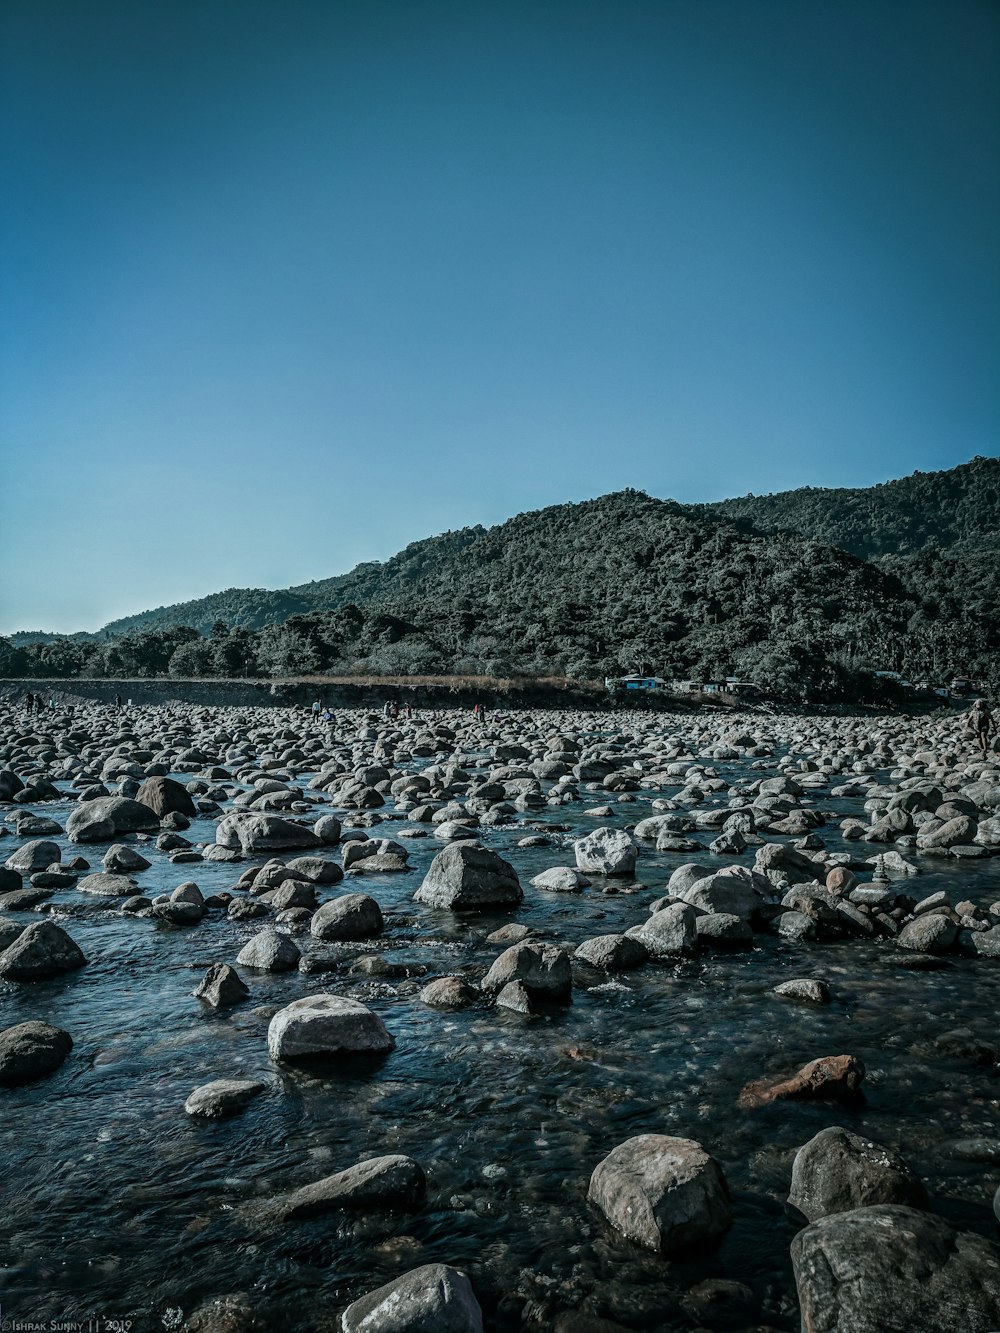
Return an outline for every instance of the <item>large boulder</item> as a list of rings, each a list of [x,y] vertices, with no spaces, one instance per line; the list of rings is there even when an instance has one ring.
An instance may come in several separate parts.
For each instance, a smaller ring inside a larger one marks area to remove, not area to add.
[[[622,1234],[638,1244],[655,1251],[667,1253],[717,1241],[729,1229],[732,1220],[729,1193],[721,1167],[695,1140],[647,1133],[627,1140],[600,1162],[592,1174],[587,1197]]]
[[[33,840],[22,845],[6,860],[5,866],[8,871],[30,874],[46,870],[49,866],[59,862],[62,856],[58,844],[47,840]]]
[[[307,848],[312,849],[322,845],[321,839],[310,829],[274,814],[257,812],[251,813],[241,812],[225,816],[218,824],[216,832],[216,845],[231,850],[241,850],[245,856],[272,850]]]
[[[67,1032],[46,1022],[31,1020],[6,1029],[0,1033],[0,1087],[15,1087],[36,1081],[60,1067],[72,1048],[72,1039]]]
[[[609,934],[587,939],[576,948],[574,957],[597,968],[608,971],[622,971],[631,970],[641,966],[648,960],[649,951],[639,939],[622,934]]]
[[[685,903],[677,901],[654,913],[644,922],[627,930],[626,935],[641,942],[652,957],[669,957],[694,954],[696,946],[695,910]]]
[[[636,844],[626,831],[601,827],[575,842],[574,847],[577,869],[586,875],[593,874],[630,877],[634,873],[637,855]]]
[[[426,1196],[426,1179],[422,1166],[405,1155],[393,1154],[370,1159],[294,1191],[279,1201],[278,1210],[285,1220],[293,1220],[341,1210],[386,1211],[398,1208],[413,1212],[421,1207]]]
[[[250,990],[234,968],[228,964],[218,963],[209,968],[193,994],[213,1008],[227,1008],[241,1002],[249,996]]]
[[[1000,1328],[1000,1248],[982,1236],[958,1231],[944,1219],[905,1206],[876,1205],[822,1217],[795,1236],[790,1247],[804,1329],[812,1333],[950,1333],[987,1333]]]
[[[457,842],[449,845],[436,855],[421,885],[414,895],[415,900],[431,907],[463,911],[488,910],[492,908],[515,906],[523,900],[523,892],[516,873],[511,865],[493,852],[469,842]]]
[[[735,867],[712,874],[691,884],[676,894],[679,899],[704,912],[734,915],[745,921],[750,921],[770,895],[767,891],[771,887],[767,881],[742,867]]]
[[[310,923],[310,931],[315,938],[326,941],[357,941],[370,939],[380,935],[384,927],[384,920],[378,903],[366,894],[347,894],[330,900],[322,905],[314,914]]]
[[[900,947],[922,953],[943,953],[949,950],[958,938],[959,928],[949,917],[936,913],[929,913],[917,917],[902,928],[895,943]]]
[[[87,876],[80,880],[77,886],[80,892],[99,897],[116,898],[127,898],[135,895],[140,891],[135,881],[126,875],[110,873],[96,873]]]
[[[826,1215],[878,1204],[899,1204],[921,1208],[926,1207],[927,1195],[922,1183],[895,1151],[860,1137],[839,1126],[833,1126],[821,1131],[797,1152],[793,1164],[791,1185],[788,1202],[812,1222]]]
[[[564,950],[552,945],[530,942],[520,942],[506,949],[494,962],[481,984],[483,992],[495,995],[511,982],[521,982],[530,998],[556,1003],[568,1003],[571,997],[572,974],[569,956]]]
[[[66,835],[70,841],[84,843],[90,842],[113,841],[124,834],[159,830],[159,818],[153,810],[137,801],[116,794],[83,802],[74,809],[66,823]]]
[[[268,1049],[272,1059],[285,1061],[329,1056],[382,1054],[394,1050],[395,1042],[378,1016],[364,1004],[348,998],[324,994],[302,997],[283,1008],[271,1019],[268,1030]]]
[[[44,920],[30,924],[0,955],[0,975],[10,980],[31,981],[43,979],[84,966],[87,961],[79,947],[66,931],[49,920]]]
[[[289,936],[269,926],[250,939],[239,953],[236,960],[238,964],[259,970],[275,972],[290,971],[297,966],[302,953]]]
[[[357,1300],[346,1309],[341,1318],[342,1333],[483,1333],[482,1313],[468,1278],[458,1270],[442,1264],[430,1264],[408,1272]]]
[[[197,813],[195,803],[186,788],[176,781],[166,776],[156,776],[145,779],[136,793],[136,800],[150,808],[161,819],[169,813],[178,813],[193,819]]]

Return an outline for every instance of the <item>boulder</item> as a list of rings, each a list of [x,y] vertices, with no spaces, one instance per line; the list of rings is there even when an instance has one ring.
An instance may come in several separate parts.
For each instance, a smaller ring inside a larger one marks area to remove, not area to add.
[[[257,812],[251,813],[241,812],[225,816],[218,824],[216,832],[216,844],[228,850],[241,850],[244,855],[254,855],[265,851],[301,848],[312,848],[322,845],[319,837],[310,829],[274,814]]]
[[[608,971],[622,971],[631,970],[641,966],[648,960],[649,952],[646,946],[637,938],[619,934],[608,934],[586,940],[575,950],[574,957],[595,967]]]
[[[860,1097],[860,1085],[865,1076],[865,1067],[861,1061],[849,1055],[818,1058],[808,1063],[790,1077],[758,1080],[747,1084],[739,1093],[739,1103],[745,1110],[769,1104],[779,1100],[814,1099],[834,1100],[850,1103]]]
[[[236,960],[238,964],[264,971],[277,972],[289,971],[297,967],[301,953],[289,936],[269,927],[261,931],[250,940],[239,953]]]
[[[781,983],[774,987],[774,993],[786,998],[822,1006],[831,1003],[831,994],[825,983],[815,979],[797,978]]]
[[[87,876],[80,880],[77,886],[80,892],[95,896],[113,898],[117,897],[124,898],[136,895],[139,887],[134,880],[124,875],[109,873],[96,873]]]
[[[394,1210],[417,1211],[426,1198],[426,1180],[424,1171],[417,1162],[407,1156],[395,1154],[370,1159],[294,1191],[278,1202],[277,1209],[284,1220],[295,1220],[341,1210],[386,1211]]]
[[[5,868],[9,871],[27,875],[46,870],[50,866],[60,861],[61,853],[58,844],[47,840],[32,840],[22,845],[5,861]],[[20,885],[11,885],[15,888]]]
[[[523,892],[516,873],[511,865],[493,852],[471,843],[461,842],[450,844],[435,856],[421,885],[414,895],[414,899],[430,907],[464,911],[488,910],[495,907],[515,906],[523,900]]]
[[[483,1333],[482,1313],[468,1278],[458,1270],[442,1264],[431,1264],[410,1271],[357,1300],[346,1309],[341,1318],[342,1333]]]
[[[696,944],[695,911],[684,902],[677,902],[651,914],[647,921],[629,929],[625,935],[641,942],[652,957],[671,957],[694,954]]]
[[[366,894],[346,894],[324,903],[313,915],[310,925],[310,931],[313,937],[325,941],[355,941],[371,939],[381,934],[384,928],[384,920],[378,903]]]
[[[482,983],[482,991],[495,995],[511,982],[520,982],[531,999],[559,1003],[568,1003],[571,997],[572,977],[569,955],[563,950],[554,946],[531,942],[521,942],[513,945],[504,951],[494,962]]]
[[[592,1174],[587,1197],[619,1232],[643,1247],[666,1254],[719,1240],[731,1226],[732,1218],[728,1188],[721,1167],[696,1141],[651,1133],[628,1139],[601,1161]]]
[[[31,1020],[0,1031],[0,1087],[15,1087],[30,1083],[46,1076],[61,1066],[72,1048],[74,1042],[67,1032],[46,1022]]]
[[[113,875],[128,874],[141,871],[150,868],[151,862],[133,848],[119,843],[113,845],[105,852],[102,863],[106,872]]]
[[[831,1214],[813,1223],[795,1236],[791,1249],[803,1328],[815,1333],[967,1333],[989,1333],[1000,1328],[1000,1248],[979,1235],[958,1231],[944,1219],[908,1207],[882,1204]]]
[[[383,1054],[394,1049],[395,1042],[378,1016],[364,1004],[347,998],[325,994],[318,994],[301,998],[284,1007],[271,1019],[268,1030],[268,1049],[272,1059],[284,1061],[326,1056]]]
[[[47,920],[31,923],[0,955],[0,975],[10,980],[29,981],[43,979],[84,966],[87,961],[81,950],[64,929]]]
[[[420,1000],[431,1007],[446,1009],[455,1009],[467,1007],[479,998],[479,991],[458,975],[436,979],[425,986],[420,992]]]
[[[136,794],[136,800],[148,807],[161,819],[168,814],[177,813],[193,819],[197,813],[194,801],[186,788],[175,780],[165,776],[155,776],[144,779]]]
[[[922,953],[937,954],[947,952],[957,940],[959,928],[949,917],[938,914],[924,914],[907,923],[900,932],[896,941],[900,947]]]
[[[531,883],[533,887],[552,892],[560,892],[579,893],[592,882],[578,870],[568,867],[552,867],[531,878]]]
[[[636,845],[630,835],[622,830],[601,827],[574,843],[574,847],[577,869],[586,875],[595,874],[610,876],[633,876],[635,868],[637,855]]]
[[[877,1204],[900,1204],[918,1208],[927,1207],[927,1197],[924,1185],[895,1152],[836,1125],[819,1132],[795,1154],[788,1202],[812,1222],[825,1215]]]
[[[753,932],[747,922],[737,915],[729,913],[714,912],[696,916],[695,921],[696,942],[700,946],[715,948],[749,948],[753,942]]]
[[[79,843],[112,841],[124,834],[159,830],[159,819],[153,810],[137,801],[113,794],[78,804],[66,821],[66,834],[70,841]]]
[[[210,967],[193,994],[214,1008],[224,1008],[231,1007],[245,999],[251,992],[232,966],[222,963]]]
[[[679,899],[704,912],[734,915],[745,921],[750,921],[770,895],[763,891],[766,882],[742,867],[735,867],[730,870],[715,873],[692,883],[674,894]]]
[[[217,1119],[227,1117],[242,1111],[252,1100],[266,1089],[266,1083],[258,1080],[236,1079],[218,1079],[195,1088],[185,1102],[184,1109],[187,1114],[199,1118]]]

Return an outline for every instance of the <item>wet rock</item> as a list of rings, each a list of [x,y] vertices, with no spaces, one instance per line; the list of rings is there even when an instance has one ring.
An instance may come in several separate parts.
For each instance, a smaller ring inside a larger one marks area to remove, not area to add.
[[[394,1050],[395,1042],[378,1016],[363,1003],[343,997],[321,994],[301,998],[281,1009],[271,1020],[268,1031],[268,1048],[272,1059],[288,1061],[322,1056],[380,1054]]]
[[[79,947],[66,931],[49,921],[40,921],[27,926],[13,943],[0,954],[0,975],[10,980],[31,981],[43,979],[84,966],[87,961]]]
[[[628,1139],[601,1161],[592,1174],[587,1197],[622,1235],[647,1249],[667,1253],[715,1242],[730,1228],[732,1218],[728,1188],[721,1167],[696,1141],[651,1133]]]
[[[746,1329],[754,1319],[759,1309],[759,1302],[753,1291],[743,1283],[723,1278],[712,1278],[698,1284],[685,1293],[680,1306],[696,1326],[713,1330]]]
[[[768,898],[762,890],[764,882],[743,867],[735,867],[698,880],[677,892],[676,896],[696,909],[708,913],[719,913],[736,916],[745,921],[750,921]]]
[[[569,956],[564,950],[551,945],[525,942],[510,946],[494,962],[482,983],[482,990],[488,994],[496,994],[511,982],[521,982],[531,999],[552,1003],[569,1003],[572,989],[572,974]]]
[[[211,965],[193,994],[215,1009],[231,1007],[245,999],[250,994],[250,990],[233,967],[224,963]]]
[[[61,852],[58,844],[45,840],[33,840],[24,844],[5,861],[5,868],[9,871],[16,872],[20,875],[33,873],[46,870],[50,866],[60,861]],[[14,889],[19,886],[20,880],[17,885],[13,885]]]
[[[125,875],[105,873],[98,873],[87,876],[81,880],[77,886],[80,892],[96,896],[113,898],[118,897],[123,898],[136,895],[138,891],[138,886],[135,881]]]
[[[479,992],[463,978],[456,976],[438,978],[423,987],[419,997],[423,1003],[435,1008],[450,1009],[465,1008],[479,999]]]
[[[10,1088],[37,1081],[60,1067],[72,1049],[73,1043],[69,1033],[46,1022],[31,1020],[0,1031],[0,1086]]]
[[[695,920],[695,933],[698,946],[716,948],[749,948],[753,942],[753,932],[748,924],[739,915],[715,912],[697,916]]]
[[[608,971],[623,971],[632,970],[643,965],[649,959],[649,951],[640,939],[620,934],[608,934],[586,940],[575,950],[574,957],[595,967]]]
[[[290,859],[284,868],[296,877],[303,878],[314,884],[333,885],[340,883],[343,879],[343,868],[334,861],[320,856],[304,856]]]
[[[430,907],[462,911],[487,910],[491,908],[515,906],[523,900],[523,893],[516,873],[511,865],[493,852],[470,843],[452,843],[436,855],[420,887],[414,895],[414,899]]]
[[[360,941],[377,937],[384,930],[384,920],[378,903],[366,894],[347,894],[333,899],[322,905],[313,915],[310,925],[310,932],[314,938],[326,941]]]
[[[833,1100],[850,1103],[860,1097],[860,1086],[865,1076],[865,1067],[861,1061],[849,1054],[819,1058],[808,1063],[791,1077],[757,1080],[746,1085],[739,1094],[739,1105],[745,1109],[760,1107],[779,1100],[814,1099]]]
[[[638,940],[644,945],[650,955],[655,958],[680,956],[693,954],[696,946],[695,911],[685,903],[677,902],[653,913],[645,922],[628,930],[627,936]]]
[[[789,999],[821,1006],[831,1003],[832,998],[829,990],[824,982],[814,979],[800,979],[796,978],[777,985],[774,989],[774,993]]]
[[[927,1196],[923,1184],[897,1153],[835,1125],[821,1131],[795,1154],[788,1202],[812,1222],[825,1215],[877,1204],[900,1204],[918,1208],[926,1208]]]
[[[342,1333],[432,1333],[483,1333],[482,1313],[468,1278],[458,1270],[442,1264],[431,1264],[413,1270],[362,1297],[347,1308],[342,1316]]]
[[[276,815],[265,813],[236,813],[225,816],[218,824],[216,834],[216,843],[227,850],[239,850],[245,855],[254,855],[265,851],[316,847],[321,845],[319,838],[312,830]]]
[[[265,928],[252,938],[237,955],[237,964],[263,971],[278,972],[289,971],[297,967],[301,954],[298,948],[289,936],[272,928]]]
[[[261,1327],[256,1319],[248,1297],[241,1293],[216,1298],[199,1307],[186,1318],[184,1325],[184,1333],[251,1333]]]
[[[284,1220],[291,1221],[340,1210],[379,1211],[403,1210],[413,1212],[422,1207],[426,1196],[426,1179],[422,1167],[410,1157],[396,1154],[382,1156],[364,1161],[352,1167],[305,1186],[285,1196],[275,1206]]]
[[[218,1079],[195,1088],[185,1102],[184,1109],[187,1114],[194,1117],[213,1119],[228,1117],[241,1112],[252,1100],[266,1089],[266,1083],[258,1080],[236,1079]]]
[[[637,855],[636,845],[627,832],[609,828],[599,828],[573,843],[577,869],[586,875],[630,876],[634,873]]]
[[[112,841],[121,835],[133,832],[157,831],[159,826],[158,816],[148,806],[122,796],[106,796],[78,805],[71,814],[66,824],[66,835],[71,842],[89,842]]]
[[[791,1251],[804,1329],[820,1333],[885,1333],[889,1330],[925,1333],[985,1333],[1000,1328],[1000,1248],[976,1234],[959,1232],[943,1219],[904,1206],[878,1205],[822,1217],[799,1233],[792,1242]]]
[[[498,1008],[508,1009],[527,1015],[533,1014],[535,1010],[531,995],[521,981],[513,980],[504,985],[497,995],[495,1003]]]
[[[817,933],[817,926],[814,918],[798,911],[787,911],[781,913],[773,919],[769,926],[772,932],[789,941],[815,940]]]
[[[531,883],[533,887],[552,892],[579,893],[592,882],[578,870],[568,867],[553,867],[532,878]]]
[[[903,926],[896,940],[898,947],[922,953],[935,954],[947,952],[956,942],[958,935],[958,926],[947,916],[931,914],[920,916]]]
[[[143,856],[133,848],[121,843],[110,846],[102,859],[102,863],[106,872],[112,875],[128,874],[141,871],[150,868],[151,863]]]
[[[196,808],[193,800],[186,788],[175,780],[165,776],[153,776],[145,779],[136,792],[136,800],[150,809],[161,819],[168,814],[177,813],[193,819],[196,814]]]

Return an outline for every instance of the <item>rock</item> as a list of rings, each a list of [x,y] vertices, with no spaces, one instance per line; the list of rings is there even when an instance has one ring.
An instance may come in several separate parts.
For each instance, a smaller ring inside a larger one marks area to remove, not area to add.
[[[520,982],[532,1000],[540,1000],[552,1003],[568,1003],[571,997],[572,977],[569,955],[563,950],[551,945],[529,942],[523,942],[510,946],[494,962],[482,983],[482,991],[494,995],[511,982]]]
[[[824,982],[813,979],[792,979],[774,987],[774,993],[784,997],[807,1003],[818,1005],[826,1005],[830,1003],[832,998],[829,990]]]
[[[922,953],[938,954],[946,952],[956,942],[958,935],[958,926],[947,916],[931,914],[918,917],[904,926],[898,936],[896,941],[899,947]]]
[[[294,858],[288,861],[285,868],[297,878],[304,878],[313,884],[332,885],[340,883],[343,879],[343,868],[334,861],[320,856],[305,856]]]
[[[497,1007],[508,1009],[527,1015],[534,1013],[534,1008],[531,996],[522,982],[518,980],[513,980],[502,987],[497,996],[495,1002]]]
[[[237,1079],[218,1079],[195,1088],[187,1098],[184,1108],[187,1114],[195,1117],[216,1119],[230,1116],[244,1110],[251,1100],[267,1089],[266,1083],[257,1080]]]
[[[125,898],[138,894],[138,886],[135,881],[125,875],[102,873],[95,873],[87,876],[78,882],[77,888],[80,892],[101,897],[116,897]]]
[[[739,866],[730,870],[714,873],[689,885],[676,895],[691,906],[707,913],[720,913],[737,916],[749,922],[767,899],[755,883],[753,874]]]
[[[64,929],[46,920],[33,923],[24,929],[15,941],[0,954],[0,975],[10,980],[29,981],[43,979],[84,966],[87,961],[81,950]]]
[[[263,907],[265,913],[269,905],[276,913],[298,907],[313,909],[316,905],[316,889],[310,884],[305,884],[295,880],[286,880],[276,889],[270,891],[257,900],[250,900],[250,905]],[[230,917],[235,913],[230,910]]]
[[[117,843],[111,846],[107,851],[102,859],[102,863],[107,873],[112,875],[127,874],[144,870],[150,868],[151,862],[134,849],[124,844]]]
[[[333,899],[322,905],[313,916],[310,925],[310,931],[313,937],[325,941],[359,941],[377,937],[384,930],[384,921],[378,903],[366,894],[347,894]]]
[[[649,950],[638,938],[617,934],[608,934],[586,940],[575,950],[574,957],[595,967],[608,971],[627,971],[641,966],[649,959]]]
[[[677,902],[655,912],[642,924],[631,928],[626,932],[627,936],[639,940],[652,957],[671,957],[694,954],[696,939],[695,922],[696,914],[692,908],[685,903]]]
[[[216,844],[228,850],[241,850],[244,855],[254,855],[265,851],[298,848],[313,848],[321,845],[320,838],[310,829],[273,814],[241,812],[227,815],[219,822],[216,832]]]
[[[949,848],[956,844],[972,843],[978,829],[977,821],[965,815],[960,815],[946,821],[939,827],[928,833],[917,833],[917,847],[920,851],[935,848]]]
[[[636,844],[625,831],[601,827],[573,844],[578,869],[586,875],[595,874],[611,876],[630,876],[634,873],[637,855]]]
[[[825,1099],[849,1102],[857,1100],[860,1094],[860,1085],[865,1076],[865,1067],[861,1061],[849,1055],[818,1058],[808,1063],[790,1078],[762,1079],[749,1083],[740,1092],[738,1104],[746,1110],[772,1103],[778,1100],[803,1099]]]
[[[927,1196],[923,1184],[895,1152],[835,1125],[821,1131],[797,1152],[793,1164],[791,1185],[788,1202],[812,1222],[826,1215],[876,1204],[900,1204],[918,1208],[926,1208]]]
[[[297,967],[301,952],[288,935],[282,933],[271,927],[261,931],[248,942],[239,953],[236,960],[238,964],[260,970],[275,972],[289,971]]]
[[[783,938],[794,941],[811,940],[816,937],[817,930],[815,919],[799,911],[786,911],[777,916],[771,923],[771,930]]]
[[[313,827],[313,831],[324,846],[335,846],[340,840],[342,828],[340,820],[331,814],[319,818]]]
[[[858,881],[855,875],[845,866],[836,866],[827,872],[825,880],[825,887],[828,892],[836,896],[844,896],[849,894],[858,886]]]
[[[271,1020],[268,1031],[268,1048],[272,1059],[284,1061],[322,1056],[380,1054],[394,1050],[395,1042],[378,1016],[364,1004],[347,998],[319,993],[296,1000],[279,1011]]]
[[[62,1065],[74,1044],[68,1032],[45,1022],[30,1020],[0,1031],[0,1087],[15,1087],[33,1082],[51,1073]]]
[[[106,796],[79,804],[70,815],[66,823],[66,835],[71,842],[89,842],[112,841],[121,835],[133,832],[156,831],[159,826],[158,816],[148,806],[122,796]]]
[[[718,1329],[747,1329],[759,1311],[759,1302],[753,1291],[743,1283],[723,1278],[711,1278],[698,1284],[685,1293],[680,1306],[698,1328]]]
[[[482,1313],[468,1278],[458,1270],[442,1264],[431,1264],[413,1270],[362,1297],[347,1308],[341,1318],[342,1333],[483,1333]]]
[[[729,1229],[732,1219],[728,1187],[719,1164],[694,1140],[647,1133],[627,1140],[601,1161],[592,1174],[587,1197],[625,1237],[646,1248],[666,1254],[716,1241]]]
[[[695,920],[696,943],[700,946],[719,948],[733,948],[750,947],[753,942],[753,932],[750,927],[739,915],[715,912],[698,915]]]
[[[60,861],[61,853],[58,844],[45,840],[33,840],[24,844],[6,860],[5,867],[8,871],[17,872],[22,875],[46,870],[50,866]],[[19,884],[13,884],[13,888],[19,887]]]
[[[479,992],[461,977],[453,976],[438,978],[421,989],[419,997],[423,1003],[435,1008],[450,1009],[464,1008],[473,1003],[479,998]]]
[[[452,843],[435,856],[421,885],[414,895],[414,899],[430,907],[464,911],[488,910],[495,907],[515,906],[523,900],[523,893],[516,873],[510,864],[491,851],[470,843]]]
[[[173,779],[163,776],[155,776],[144,779],[136,794],[136,800],[150,809],[160,818],[172,813],[181,814],[193,819],[197,812],[193,799],[185,787]]]
[[[535,876],[530,882],[534,887],[551,892],[561,892],[578,893],[592,882],[577,870],[569,867],[553,867]]]
[[[235,969],[228,964],[220,963],[210,967],[193,994],[215,1008],[224,1008],[231,1007],[245,999],[251,992]]]
[[[418,1163],[405,1155],[387,1155],[367,1160],[347,1169],[296,1190],[278,1202],[278,1210],[284,1220],[296,1220],[339,1210],[387,1211],[398,1209],[415,1212],[423,1205],[426,1195],[426,1175]]]
[[[717,872],[711,867],[703,866],[697,863],[685,863],[672,872],[667,885],[667,890],[670,897],[683,900],[686,891],[696,883],[711,877]]]
[[[774,871],[790,884],[810,883],[825,872],[821,864],[783,844],[777,843],[767,843],[756,852],[754,869],[763,874]]]
[[[900,1205],[877,1205],[824,1216],[797,1234],[790,1246],[803,1326],[812,1333],[918,1333],[985,1333],[1000,1328],[1000,1248],[980,1236],[957,1231],[944,1219]]]

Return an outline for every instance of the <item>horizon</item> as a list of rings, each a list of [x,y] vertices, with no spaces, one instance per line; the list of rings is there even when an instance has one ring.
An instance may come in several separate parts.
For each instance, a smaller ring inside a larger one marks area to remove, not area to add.
[[[364,564],[384,564],[412,543],[405,543],[391,551],[385,558],[359,562],[348,569],[302,581],[298,584],[269,588],[263,586],[256,588],[242,584],[233,584],[226,588],[215,587],[205,591],[175,598],[168,602],[124,613],[91,629],[64,630],[60,631],[35,627],[23,629],[0,629],[0,637],[15,637],[30,634],[71,636],[80,634],[91,635],[99,633],[115,621],[196,601],[235,589],[247,591],[281,592],[290,587],[304,587],[310,584],[345,575]],[[656,496],[639,488],[622,487],[618,490],[579,499],[559,501],[504,517],[491,524],[466,523],[455,529],[445,529],[440,532],[426,534],[416,541],[431,540],[452,531],[462,531],[477,527],[489,530],[523,515],[566,504],[582,504],[625,492],[631,489],[647,495],[652,499],[670,503],[680,503],[693,506],[747,498],[767,498],[791,493],[787,491],[765,492],[747,492],[739,496],[726,496],[714,501],[693,500],[682,502],[671,496]],[[868,489],[919,475],[928,475],[919,468],[903,477],[891,477],[871,483],[869,487],[820,487],[805,485],[793,489],[826,491]],[[954,466],[963,467],[984,458],[997,457],[992,455],[977,455]],[[935,469],[929,475],[955,469]]]
[[[890,0],[620,0],[484,0],[471,6],[455,0],[179,0],[137,7],[128,0],[13,0],[0,11],[0,151],[7,188],[0,202],[0,377],[2,633],[70,634],[231,587],[285,589],[386,559],[416,540],[633,487],[687,505],[798,489],[867,487],[1000,452],[994,352],[1000,340],[1000,82],[1000,9],[982,0],[915,0],[903,10]]]

